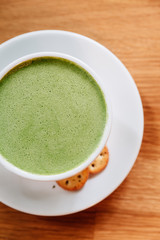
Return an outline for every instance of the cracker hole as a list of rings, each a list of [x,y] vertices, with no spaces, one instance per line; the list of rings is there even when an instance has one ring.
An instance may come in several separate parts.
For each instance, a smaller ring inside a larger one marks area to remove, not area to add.
[[[81,175],[78,175],[78,178],[81,178]]]
[[[67,179],[65,183],[67,186],[69,182]]]
[[[96,164],[92,164],[92,167],[96,166],[94,165]]]

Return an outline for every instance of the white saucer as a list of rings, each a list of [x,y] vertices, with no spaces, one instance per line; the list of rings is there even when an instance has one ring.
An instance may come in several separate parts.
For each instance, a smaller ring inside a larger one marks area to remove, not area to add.
[[[131,76],[123,64],[107,49],[98,43],[84,36],[69,32],[61,31],[54,31],[41,31],[24,34],[14,38],[0,45],[0,71],[8,64],[14,60],[27,54],[41,51],[52,51],[65,53],[80,59],[89,65],[103,80],[107,90],[110,94],[113,113],[113,121],[112,128],[108,143],[110,158],[108,166],[105,170],[96,176],[89,179],[83,189],[77,192],[68,192],[57,186],[55,182],[36,182],[29,180],[23,179],[9,172],[0,165],[0,201],[9,206],[20,211],[33,214],[51,216],[63,215],[78,212],[94,205],[102,200],[112,193],[123,181],[131,169],[137,157],[141,144],[144,124],[142,103],[136,86]],[[55,188],[52,188],[54,184]]]

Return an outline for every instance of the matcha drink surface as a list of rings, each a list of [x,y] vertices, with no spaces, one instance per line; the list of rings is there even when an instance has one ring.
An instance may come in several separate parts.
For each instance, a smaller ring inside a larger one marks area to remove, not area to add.
[[[34,59],[18,66],[11,70],[8,74],[4,76],[0,82],[0,154],[8,161],[19,168],[28,172],[45,175],[62,173],[72,169],[78,166],[88,158],[98,145],[103,133],[106,121],[106,106],[103,94],[92,76],[79,66],[70,61],[59,58],[42,57]]]

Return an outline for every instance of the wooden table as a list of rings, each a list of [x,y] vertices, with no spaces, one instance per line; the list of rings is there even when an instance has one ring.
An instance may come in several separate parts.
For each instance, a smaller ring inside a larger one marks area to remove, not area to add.
[[[57,239],[71,239],[118,240],[122,239],[139,240],[160,240],[160,0],[82,0],[78,1],[74,0],[0,0],[0,43],[17,35],[30,31],[45,29],[61,29],[80,33],[96,40],[108,48],[119,57],[129,70],[135,80],[141,95],[144,108],[145,125],[143,143],[137,160],[131,172],[127,178],[115,192],[105,200],[93,207],[83,212],[63,217],[44,217],[34,216],[22,213],[0,204],[0,240],[26,240],[35,239],[40,240]]]

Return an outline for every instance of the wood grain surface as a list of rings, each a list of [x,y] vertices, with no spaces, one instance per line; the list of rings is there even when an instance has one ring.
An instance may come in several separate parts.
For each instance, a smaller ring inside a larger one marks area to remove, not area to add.
[[[145,124],[143,141],[140,153],[134,166],[128,177],[114,193],[102,202],[91,208],[83,212],[63,217],[42,217],[25,214],[14,210],[0,203],[0,240],[28,240],[33,239],[42,240],[57,240],[61,239],[92,240],[124,240],[160,240],[160,0],[82,0],[78,1],[74,0],[0,0],[0,43],[17,35],[30,31],[45,29],[58,29],[76,32],[87,36],[96,40],[108,48],[119,57],[129,70],[135,80],[141,95],[144,109]]]

